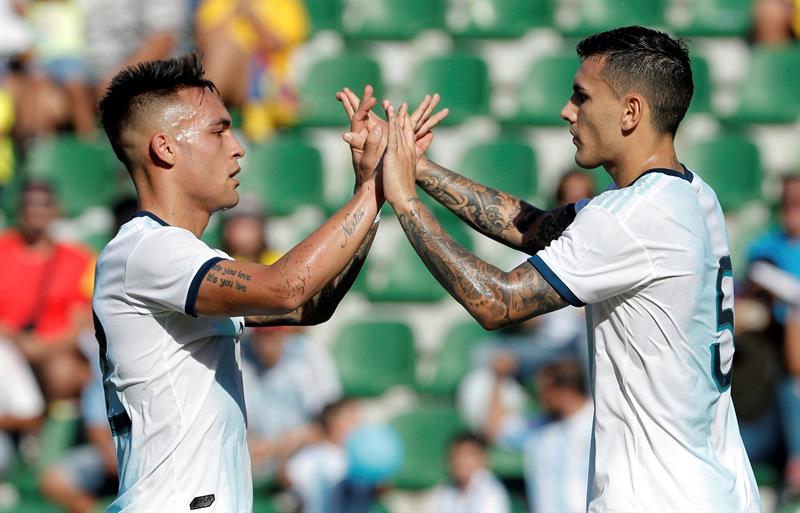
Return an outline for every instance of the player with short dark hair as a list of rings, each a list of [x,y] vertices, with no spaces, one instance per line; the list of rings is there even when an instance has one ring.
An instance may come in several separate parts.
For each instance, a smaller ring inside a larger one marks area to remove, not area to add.
[[[351,285],[363,263],[377,228],[376,217],[384,200],[375,174],[378,166],[377,137],[367,137],[367,147],[357,162],[355,195],[314,232],[271,265],[232,260],[227,254],[209,247],[199,239],[214,212],[234,207],[238,201],[236,177],[244,150],[232,131],[232,121],[213,84],[204,78],[200,58],[190,55],[177,59],[141,63],[117,73],[100,104],[102,122],[115,151],[129,171],[137,191],[139,211],[104,249],[97,263],[93,308],[110,425],[114,436],[120,479],[119,494],[109,511],[173,511],[195,509],[244,512],[252,509],[252,486],[250,460],[245,439],[245,414],[238,341],[245,325],[309,325],[326,321]],[[354,114],[354,120],[375,104],[367,95]]]
[[[733,354],[733,293],[730,251],[723,213],[712,188],[677,160],[673,136],[691,101],[692,83],[687,47],[663,33],[640,27],[625,27],[590,37],[578,45],[581,65],[574,78],[573,93],[562,111],[577,149],[575,162],[583,168],[605,167],[618,189],[550,211],[539,210],[509,194],[488,188],[416,157],[413,146],[413,128],[403,106],[397,112],[388,105],[388,147],[384,162],[384,190],[409,240],[432,274],[485,328],[494,329],[571,305],[586,306],[591,355],[591,378],[595,410],[588,504],[589,511],[759,511],[760,502],[754,476],[742,443],[730,395],[731,366]],[[466,251],[445,231],[417,195],[416,183],[478,230],[517,249],[534,256],[508,273]]]

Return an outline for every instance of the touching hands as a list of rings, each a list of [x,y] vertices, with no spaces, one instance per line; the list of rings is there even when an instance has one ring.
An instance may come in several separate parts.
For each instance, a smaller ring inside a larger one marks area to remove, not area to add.
[[[373,86],[366,85],[362,100],[351,89],[345,88],[336,95],[337,99],[341,102],[351,122],[351,131],[343,135],[344,140],[350,144],[355,168],[372,166],[377,166],[386,147],[388,130],[386,122],[371,111],[376,102],[373,96]],[[417,160],[422,157],[430,146],[433,136],[431,130],[447,117],[449,110],[445,108],[433,114],[440,100],[440,96],[435,94],[426,96],[410,116],[411,125],[413,129],[415,140],[414,148]],[[373,157],[369,160],[362,162],[366,147],[374,143],[369,138],[377,138],[379,135],[381,139],[377,146],[377,158]],[[381,103],[385,110],[390,104],[385,100]]]
[[[407,104],[403,103],[397,113],[390,104],[385,103],[385,109],[388,119],[388,141],[383,166],[383,188],[386,199],[394,208],[406,201],[416,197],[415,169],[418,156],[415,148],[416,142],[414,124],[407,112]]]

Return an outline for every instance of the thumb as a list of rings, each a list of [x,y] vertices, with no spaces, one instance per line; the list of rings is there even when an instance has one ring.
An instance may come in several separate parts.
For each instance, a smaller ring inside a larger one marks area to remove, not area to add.
[[[382,127],[376,124],[370,131],[366,138],[366,143],[364,147],[364,158],[369,162],[377,162],[378,158],[378,153],[382,137]]]
[[[361,131],[355,132],[347,132],[342,135],[342,139],[350,145],[354,149],[363,150],[367,141],[366,129],[362,129]]]

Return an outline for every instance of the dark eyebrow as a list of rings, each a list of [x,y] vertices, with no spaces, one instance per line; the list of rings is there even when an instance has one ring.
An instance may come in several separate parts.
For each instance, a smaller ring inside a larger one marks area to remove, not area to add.
[[[217,128],[215,127],[220,126],[223,128],[230,128],[232,124],[232,122],[230,118],[220,118],[212,122],[209,126],[212,128]]]
[[[574,82],[572,87],[574,92],[584,94],[588,94],[588,92],[580,85]]]

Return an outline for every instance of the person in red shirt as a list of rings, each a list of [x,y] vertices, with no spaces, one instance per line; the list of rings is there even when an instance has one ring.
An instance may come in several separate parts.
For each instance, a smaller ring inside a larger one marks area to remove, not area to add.
[[[16,227],[0,234],[0,335],[13,341],[25,356],[42,384],[46,399],[51,400],[77,397],[88,372],[85,361],[80,355],[77,342],[81,331],[88,328],[94,259],[90,251],[79,246],[54,241],[50,236],[51,226],[58,216],[58,207],[55,194],[48,184],[40,182],[30,182],[23,187],[17,212]]]

